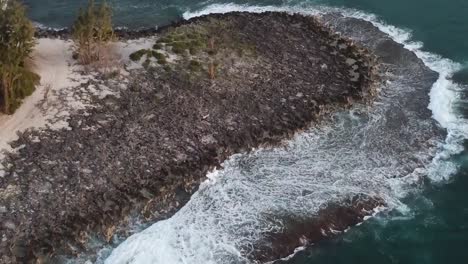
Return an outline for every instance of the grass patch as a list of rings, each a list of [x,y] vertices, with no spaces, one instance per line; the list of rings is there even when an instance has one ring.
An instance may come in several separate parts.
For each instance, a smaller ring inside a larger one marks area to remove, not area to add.
[[[163,45],[160,43],[155,43],[152,48],[155,50],[159,50],[163,48]]]
[[[163,37],[159,39],[158,39],[157,43],[169,43],[173,41],[172,37],[170,36],[172,35],[168,35],[164,37]]]
[[[163,54],[156,51],[152,51],[152,55],[155,59],[156,57],[157,62],[162,65],[167,63],[166,56]]]
[[[162,46],[164,43],[167,47],[171,47],[173,52],[177,54],[183,54],[188,51],[191,55],[197,54],[202,50],[207,47],[206,46],[207,37],[198,32],[188,32],[185,30],[177,29],[172,32],[166,34],[167,35],[159,39],[155,45],[153,49],[159,49],[156,47]]]
[[[165,55],[163,55],[163,54],[156,51],[152,51],[152,56],[158,60],[161,59],[165,59]]]
[[[187,50],[189,47],[189,43],[185,42],[173,42],[172,44],[171,42],[171,47],[172,45],[173,49],[182,50]]]
[[[141,60],[141,59],[144,55],[148,55],[148,50],[144,49],[140,50],[139,50],[135,52],[134,52],[129,56],[132,61],[137,62]]]
[[[188,40],[188,36],[184,34],[175,34],[172,38],[173,42],[186,42]]]
[[[177,47],[173,47],[172,50],[174,53],[179,54],[183,54],[185,51],[185,49]]]
[[[239,57],[255,55],[255,46],[245,43],[237,36],[235,31],[230,31],[229,23],[219,23],[216,21],[207,24],[183,26],[168,30],[153,46],[152,52],[150,56],[154,57],[160,65],[163,65],[163,70],[170,71],[171,69],[167,63],[167,55],[162,50],[171,52],[179,55],[175,62],[189,71],[195,76],[199,76],[198,73],[207,71],[211,79],[215,78],[224,59],[229,54],[239,55]],[[204,61],[207,61],[205,66]]]
[[[150,50],[142,49],[130,54],[130,59],[135,62],[139,62],[146,55],[146,59],[142,64],[143,67],[146,68],[151,64],[151,62],[150,58],[153,57],[157,60],[158,63],[162,65],[167,64],[167,60],[165,55],[155,50]]]
[[[191,60],[189,63],[189,69],[194,72],[196,72],[201,71],[202,67],[201,63],[199,61],[195,60]]]
[[[191,55],[195,55],[199,53],[200,51],[201,50],[197,47],[191,47],[190,46],[189,51]]]

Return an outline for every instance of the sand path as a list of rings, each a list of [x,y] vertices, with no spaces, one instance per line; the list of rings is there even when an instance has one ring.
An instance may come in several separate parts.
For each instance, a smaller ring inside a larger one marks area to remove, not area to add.
[[[41,76],[41,83],[33,94],[25,99],[22,105],[14,114],[9,116],[0,114],[0,150],[4,150],[11,151],[12,149],[8,143],[18,138],[17,133],[33,128],[40,128],[46,126],[49,119],[54,117],[57,112],[56,108],[46,106],[54,104],[54,100],[53,91],[57,91],[61,89],[75,85],[75,82],[71,78],[74,74],[70,65],[72,52],[71,51],[71,42],[57,39],[40,39],[33,54],[33,59],[37,73]]]

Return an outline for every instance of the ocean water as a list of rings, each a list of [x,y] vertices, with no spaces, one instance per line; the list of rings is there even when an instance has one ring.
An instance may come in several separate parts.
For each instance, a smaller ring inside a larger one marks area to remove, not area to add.
[[[328,155],[326,143],[332,144],[333,138],[329,131],[315,131],[292,142],[287,154],[282,150],[257,152],[247,157],[235,157],[228,163],[227,170],[216,172],[191,201],[192,205],[183,209],[173,220],[159,223],[141,236],[148,239],[132,245],[152,251],[157,261],[147,263],[211,263],[199,261],[227,259],[226,263],[240,263],[241,255],[236,247],[228,247],[230,241],[218,241],[234,238],[230,236],[216,236],[207,232],[207,226],[201,231],[196,226],[201,223],[214,225],[220,223],[224,229],[240,230],[236,238],[243,236],[245,240],[252,238],[252,232],[241,232],[246,225],[258,231],[265,226],[254,221],[246,222],[244,218],[257,219],[255,213],[270,205],[262,203],[245,207],[245,201],[252,198],[248,192],[257,186],[267,186],[271,192],[262,193],[259,189],[255,199],[275,200],[276,209],[296,213],[306,213],[321,205],[317,201],[342,197],[344,190],[355,193],[363,192],[367,188],[372,188],[381,195],[386,195],[393,204],[393,210],[380,214],[334,239],[326,240],[283,262],[296,264],[329,263],[468,263],[468,252],[465,248],[468,242],[468,143],[460,141],[467,129],[462,124],[468,116],[463,109],[467,109],[464,100],[468,99],[463,84],[455,85],[448,79],[459,71],[462,77],[468,66],[468,2],[463,0],[437,0],[389,1],[367,0],[280,1],[268,0],[234,1],[210,0],[206,1],[172,0],[159,1],[151,0],[112,0],[117,25],[131,28],[162,25],[183,17],[189,17],[211,12],[276,10],[307,12],[311,13],[326,10],[341,11],[348,15],[370,20],[382,30],[417,53],[429,67],[440,73],[441,77],[431,91],[431,110],[439,124],[450,131],[445,149],[437,158],[445,162],[433,170],[429,170],[423,184],[418,186],[419,192],[408,192],[394,196],[395,190],[385,177],[398,168],[393,165],[379,171],[364,162],[360,168],[365,168],[365,173],[350,174],[348,178],[342,178],[353,159],[331,164],[334,158]],[[77,9],[84,1],[36,0],[26,0],[31,17],[37,22],[49,27],[60,27],[69,26]],[[305,185],[311,188],[328,182],[311,182],[308,176],[319,172],[318,167],[337,172],[326,179],[333,183],[345,181],[336,185],[337,189],[330,189],[294,203],[286,197],[279,200],[277,194],[287,187],[294,190]],[[355,127],[360,117],[351,113],[338,117],[341,125],[333,127],[334,131],[349,129],[348,125]],[[126,248],[106,263],[116,263],[123,255],[134,254],[129,258],[150,258],[137,248]],[[185,258],[183,262],[176,258],[181,252],[180,241],[177,236],[187,243],[181,247],[189,253],[205,253],[199,258]],[[305,167],[316,166],[311,169],[301,169],[302,156],[308,156],[308,162]],[[271,174],[289,176],[295,181],[281,181]],[[238,211],[223,212],[220,206],[227,204]],[[310,148],[314,148],[321,155],[311,156]],[[234,220],[227,222],[219,220],[229,215]],[[364,179],[363,175],[373,176],[373,180]],[[214,200],[220,196],[224,197],[222,201]],[[324,134],[330,141],[323,142]],[[183,227],[192,229],[181,232]],[[199,237],[215,238],[216,241]],[[147,247],[151,243],[158,247]],[[219,215],[210,219],[215,213]],[[243,224],[241,229],[237,223]]]

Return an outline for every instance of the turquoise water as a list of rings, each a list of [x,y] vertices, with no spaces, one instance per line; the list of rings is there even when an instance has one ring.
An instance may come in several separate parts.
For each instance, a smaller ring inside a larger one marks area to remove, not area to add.
[[[389,23],[396,26],[411,29],[416,39],[424,42],[427,49],[444,56],[462,62],[468,62],[468,1],[462,0],[415,0],[411,1],[401,0],[386,1],[382,0],[327,0],[311,1],[289,0],[239,0],[235,1],[223,0],[209,0],[205,1],[195,0],[108,0],[114,7],[116,25],[130,27],[151,26],[167,23],[178,18],[186,11],[197,10],[212,4],[231,3],[257,5],[289,6],[306,3],[353,8],[375,14],[379,16]],[[24,1],[30,8],[30,14],[33,19],[45,25],[53,27],[64,27],[70,25],[78,8],[84,4],[86,0],[63,1],[57,0],[26,0]]]
[[[344,235],[328,241],[324,241],[310,250],[300,253],[286,263],[300,264],[327,263],[412,263],[416,264],[437,263],[468,263],[468,250],[465,250],[468,240],[468,157],[466,152],[452,158],[460,166],[459,172],[446,182],[435,185],[428,183],[424,192],[415,196],[407,197],[405,201],[411,212],[403,215],[395,212],[380,216],[352,229]],[[411,1],[397,0],[390,1],[366,0],[280,1],[271,0],[255,1],[235,1],[236,4],[285,6],[306,5],[304,6],[322,5],[351,8],[375,14],[386,23],[412,31],[413,39],[424,43],[424,49],[450,59],[468,67],[468,0],[415,0]],[[184,12],[198,10],[213,4],[226,4],[234,1],[155,0],[111,0],[115,10],[115,20],[118,25],[132,28],[165,24],[182,16]],[[85,1],[39,0],[25,0],[30,8],[31,17],[36,21],[46,26],[57,27],[69,26],[76,10]]]
[[[465,165],[451,183],[438,186],[428,186],[423,196],[408,197],[406,202],[410,206],[412,211],[410,215],[402,216],[397,214],[380,216],[352,229],[344,236],[321,243],[312,249],[298,254],[288,263],[293,264],[309,264],[316,263],[337,264],[341,263],[420,264],[468,263],[468,252],[466,248],[468,241],[468,198],[466,191],[468,184],[468,166]]]

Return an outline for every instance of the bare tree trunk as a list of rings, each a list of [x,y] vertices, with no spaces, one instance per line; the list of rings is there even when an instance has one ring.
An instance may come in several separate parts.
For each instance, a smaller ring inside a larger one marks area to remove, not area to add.
[[[6,114],[12,114],[11,103],[11,96],[13,92],[13,86],[16,81],[20,78],[21,78],[21,74],[16,74],[12,72],[8,73],[7,73],[2,76],[1,84],[3,93],[3,112]],[[13,96],[14,98],[14,93]]]
[[[4,110],[4,99],[5,101],[4,93],[3,82],[0,82],[0,112],[3,112]]]
[[[216,70],[215,66],[213,62],[211,62],[209,68],[209,75],[211,80],[212,78],[212,80],[216,78]]]
[[[7,79],[4,75],[1,83],[2,87],[2,92],[3,100],[2,105],[3,103],[3,111],[5,114],[9,114],[10,110],[9,93],[9,89]]]

